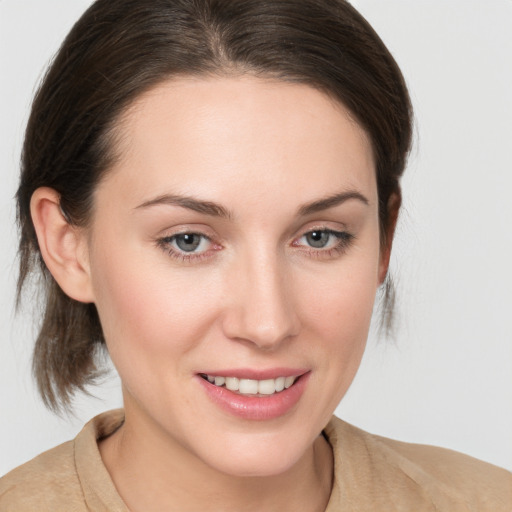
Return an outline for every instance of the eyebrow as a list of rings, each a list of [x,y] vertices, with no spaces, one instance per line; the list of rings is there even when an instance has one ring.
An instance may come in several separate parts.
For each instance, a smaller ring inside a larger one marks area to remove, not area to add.
[[[331,208],[338,206],[347,201],[353,199],[359,200],[367,206],[369,203],[368,199],[358,191],[346,191],[344,192],[338,193],[319,200],[314,201],[301,206],[298,211],[299,215],[304,216],[319,212]]]
[[[186,196],[165,194],[147,201],[136,207],[136,209],[145,208],[157,205],[164,205],[177,206],[215,217],[231,218],[232,216],[229,211],[219,204],[209,201],[205,201]]]
[[[158,205],[164,205],[177,206],[215,217],[227,218],[229,219],[233,217],[229,210],[217,203],[209,201],[205,201],[188,196],[165,194],[153,199],[146,201],[135,208],[136,209],[146,208]],[[299,216],[305,216],[338,206],[347,201],[353,199],[358,200],[366,205],[370,204],[368,199],[358,191],[347,191],[332,195],[322,199],[307,203],[299,207],[298,212]]]

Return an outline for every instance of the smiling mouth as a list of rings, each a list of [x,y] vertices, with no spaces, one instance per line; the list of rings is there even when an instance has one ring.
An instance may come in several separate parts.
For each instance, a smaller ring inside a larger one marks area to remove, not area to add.
[[[266,397],[279,393],[291,387],[296,382],[299,377],[296,376],[278,377],[274,379],[256,380],[252,379],[240,379],[236,377],[218,376],[203,374],[199,374],[203,379],[218,387],[223,387],[230,391],[240,395]]]

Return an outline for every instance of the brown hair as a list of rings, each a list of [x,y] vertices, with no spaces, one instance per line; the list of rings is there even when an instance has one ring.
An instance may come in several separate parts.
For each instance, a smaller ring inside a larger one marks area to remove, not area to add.
[[[74,392],[85,388],[98,374],[97,357],[104,347],[104,338],[95,305],[74,301],[64,294],[47,269],[41,256],[29,208],[32,194],[40,186],[50,186],[59,193],[62,211],[71,224],[88,226],[95,186],[112,164],[116,121],[140,94],[162,81],[178,75],[224,75],[248,73],[311,85],[343,103],[369,135],[375,152],[382,243],[389,225],[388,202],[393,193],[400,197],[399,179],[403,172],[411,141],[411,105],[403,77],[394,59],[369,24],[348,2],[341,0],[96,0],[77,22],[63,43],[41,84],[34,100],[23,147],[20,185],[17,193],[18,219],[20,231],[18,301],[24,284],[31,274],[43,275],[43,320],[34,350],[33,368],[39,389],[46,405],[55,410],[68,405]]]

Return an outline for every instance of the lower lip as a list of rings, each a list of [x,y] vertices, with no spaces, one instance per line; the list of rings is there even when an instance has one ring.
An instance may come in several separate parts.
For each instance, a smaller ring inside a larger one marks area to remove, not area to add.
[[[247,396],[235,393],[223,387],[216,386],[212,384],[198,375],[197,378],[208,396],[214,403],[227,412],[244,419],[259,421],[271,420],[282,416],[289,412],[297,403],[300,399],[305,389],[311,373],[307,373],[299,377],[293,385],[289,388],[271,395],[259,397],[251,396]]]

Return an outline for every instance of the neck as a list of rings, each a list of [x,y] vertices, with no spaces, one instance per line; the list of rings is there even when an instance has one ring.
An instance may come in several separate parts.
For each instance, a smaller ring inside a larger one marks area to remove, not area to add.
[[[159,510],[187,512],[206,511],[257,511],[280,512],[302,510],[314,512],[324,512],[331,492],[333,467],[332,450],[323,436],[319,436],[298,461],[284,473],[270,476],[244,477],[228,475],[210,467],[180,444],[171,440],[162,432],[149,431],[149,426],[137,421],[127,411],[125,423],[120,429],[100,443],[100,453],[119,493],[131,512]]]

